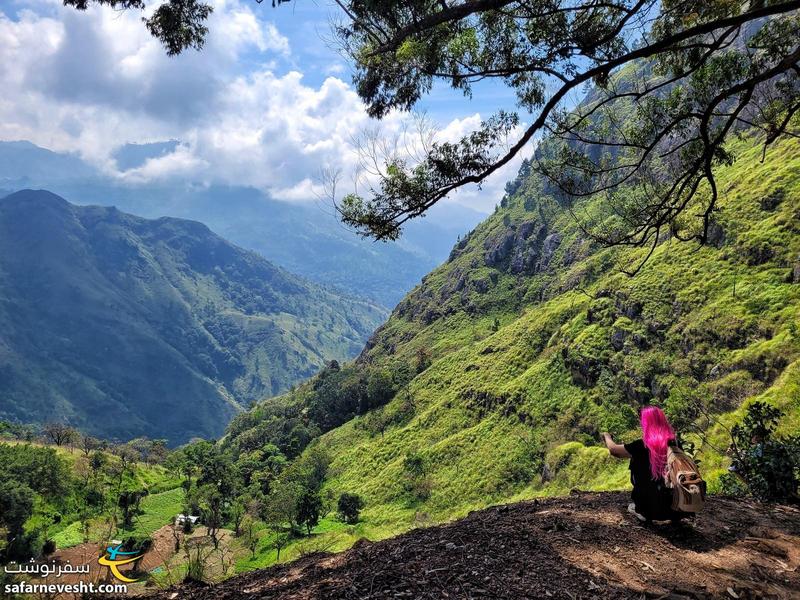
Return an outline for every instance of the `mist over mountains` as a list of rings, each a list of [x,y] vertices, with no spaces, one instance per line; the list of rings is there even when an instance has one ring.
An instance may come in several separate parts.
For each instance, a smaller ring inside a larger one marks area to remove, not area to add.
[[[189,184],[172,182],[127,184],[107,176],[74,155],[56,153],[23,141],[19,142],[0,142],[0,190],[11,191],[28,188],[48,189],[74,203],[110,206],[148,218],[168,216],[197,220],[207,225],[216,233],[236,244],[255,251],[280,266],[325,285],[331,285],[377,302],[390,309],[431,270],[446,259],[454,242],[477,225],[486,215],[455,203],[442,204],[434,208],[426,218],[410,223],[400,241],[387,243],[362,239],[341,225],[332,206],[323,202],[289,203],[272,199],[256,189],[243,186]],[[147,159],[173,150],[177,142],[161,142],[152,144],[128,144],[117,151],[115,158],[119,170],[133,170],[143,165]]]

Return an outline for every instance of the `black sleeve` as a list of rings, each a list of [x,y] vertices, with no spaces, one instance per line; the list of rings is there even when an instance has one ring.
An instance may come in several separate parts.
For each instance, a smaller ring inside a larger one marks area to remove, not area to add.
[[[644,444],[642,439],[638,439],[634,441],[624,444],[625,449],[631,456],[635,456],[640,455],[644,452],[645,448]]]

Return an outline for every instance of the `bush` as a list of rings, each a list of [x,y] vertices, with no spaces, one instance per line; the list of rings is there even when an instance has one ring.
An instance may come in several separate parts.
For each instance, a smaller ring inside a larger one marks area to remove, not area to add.
[[[762,501],[777,501],[796,500],[800,478],[797,473],[800,468],[800,436],[792,436],[780,438],[773,437],[779,419],[784,415],[781,410],[763,402],[755,402],[748,407],[748,411],[742,422],[731,429],[732,442],[731,451],[733,458],[731,472],[740,478],[753,496]]]
[[[748,495],[748,490],[747,486],[742,479],[731,472],[725,473],[719,478],[719,490],[721,494],[736,497],[742,497]]]
[[[360,512],[364,505],[363,499],[356,494],[342,493],[338,499],[337,510],[339,518],[346,523],[353,524],[359,522]]]
[[[431,479],[428,475],[428,466],[422,456],[418,454],[407,454],[403,463],[403,479],[402,483],[404,495],[411,505],[419,501],[425,501],[430,498],[432,491],[433,484]]]

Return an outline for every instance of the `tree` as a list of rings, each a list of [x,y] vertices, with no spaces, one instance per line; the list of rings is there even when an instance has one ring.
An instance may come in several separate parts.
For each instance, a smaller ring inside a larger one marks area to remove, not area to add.
[[[246,514],[242,523],[242,536],[244,545],[251,551],[251,557],[255,559],[256,551],[261,539],[261,533],[258,526],[258,522],[254,517],[249,514]]]
[[[91,436],[87,435],[80,435],[80,447],[85,456],[89,457],[92,452],[96,450],[100,447],[100,442],[95,438]]]
[[[799,107],[800,43],[797,1],[755,2],[747,0],[671,0],[553,1],[466,0],[449,3],[411,1],[400,12],[375,3],[353,0],[346,3],[348,18],[336,28],[339,40],[356,65],[355,85],[371,116],[382,118],[394,109],[411,110],[440,80],[469,95],[478,80],[500,80],[516,92],[516,112],[501,110],[457,143],[441,142],[422,128],[420,159],[388,149],[367,145],[376,184],[366,186],[368,195],[346,194],[338,205],[344,220],[363,233],[381,239],[396,239],[405,221],[418,216],[453,191],[467,184],[479,184],[514,157],[538,135],[546,138],[534,166],[566,201],[607,194],[620,222],[593,235],[610,244],[648,245],[664,230],[705,243],[717,198],[715,167],[734,160],[724,143],[741,127],[754,127],[767,147],[786,131]],[[567,111],[576,92],[592,82],[595,86],[589,101]],[[681,218],[700,212],[699,228],[683,222]],[[518,111],[531,113],[530,123],[523,128]],[[621,185],[627,184],[628,197],[621,197]]]
[[[276,562],[280,560],[280,554],[282,549],[288,544],[290,540],[290,536],[285,533],[277,533],[274,538],[272,545],[277,551]]]
[[[148,495],[148,490],[128,490],[120,493],[118,499],[118,505],[123,514],[123,527],[130,528],[133,524],[133,518],[139,514],[141,500]]]
[[[775,437],[775,431],[779,420],[783,415],[782,410],[763,402],[754,402],[749,405],[744,419],[731,429],[732,474],[737,475],[742,478],[752,494],[760,500],[783,501],[797,501],[800,484],[800,436]]]
[[[77,438],[78,432],[72,427],[64,423],[58,422],[54,422],[44,425],[42,432],[46,439],[59,447],[72,442]]]
[[[93,477],[97,478],[97,476],[102,470],[108,462],[108,455],[101,451],[97,450],[92,455],[89,461],[89,466],[92,472]]]
[[[319,523],[320,515],[323,509],[323,501],[319,492],[311,489],[305,489],[298,500],[297,505],[297,520],[299,525],[305,525],[308,535],[310,535],[314,527]]]
[[[242,523],[245,518],[247,513],[246,508],[245,499],[241,497],[237,497],[230,505],[229,510],[229,515],[234,528],[234,534],[236,537],[240,537],[241,531]]]
[[[217,487],[208,484],[198,487],[195,491],[194,501],[199,509],[200,514],[202,521],[207,527],[208,535],[211,539],[216,550],[219,546],[219,539],[218,534],[225,522],[226,518],[226,498]]]
[[[24,533],[24,524],[33,513],[34,499],[34,492],[28,486],[15,481],[2,481],[0,485],[0,526],[6,533],[6,541],[9,547],[19,546],[20,539]]]
[[[289,526],[290,530],[293,530],[297,522],[297,504],[303,490],[297,483],[286,481],[279,481],[263,505],[261,511],[261,517],[270,529],[277,533],[283,530],[285,525]]]
[[[420,346],[417,350],[415,354],[415,372],[419,374],[426,370],[431,364],[432,360],[430,352],[427,348]]]
[[[215,551],[219,545],[218,531],[231,516],[231,510],[240,487],[240,479],[238,471],[232,462],[230,455],[222,451],[217,447],[210,444],[202,446],[202,450],[196,454],[191,454],[191,459],[198,470],[197,484],[189,498],[200,511],[203,523],[207,526],[209,535],[213,542]]]
[[[363,499],[356,494],[342,493],[338,499],[337,510],[340,519],[346,523],[353,524],[359,522],[360,512],[364,505]]]

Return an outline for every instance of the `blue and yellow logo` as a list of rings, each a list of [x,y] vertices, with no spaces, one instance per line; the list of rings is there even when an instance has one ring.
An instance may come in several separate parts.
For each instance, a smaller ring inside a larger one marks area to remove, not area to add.
[[[130,584],[139,580],[129,578],[122,575],[119,570],[119,566],[131,563],[141,558],[141,552],[126,552],[122,551],[122,544],[112,547],[110,546],[105,549],[107,554],[98,558],[98,563],[109,568],[112,574],[119,580]]]

